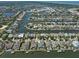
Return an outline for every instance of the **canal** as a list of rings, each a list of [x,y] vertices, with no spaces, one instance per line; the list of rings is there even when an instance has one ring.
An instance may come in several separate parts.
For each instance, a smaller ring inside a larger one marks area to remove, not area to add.
[[[22,18],[24,19],[20,21],[18,27],[18,33],[24,33],[26,29],[25,26],[28,22],[29,18],[31,15],[31,13],[27,12],[26,11],[26,15]]]
[[[4,12],[3,15],[5,17],[10,17],[14,15],[16,13],[10,12]]]

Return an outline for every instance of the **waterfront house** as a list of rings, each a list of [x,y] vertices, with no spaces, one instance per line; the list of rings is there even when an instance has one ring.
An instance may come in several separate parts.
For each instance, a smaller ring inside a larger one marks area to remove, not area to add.
[[[9,34],[8,37],[8,38],[12,38],[13,36],[13,34]]]
[[[16,51],[19,50],[21,42],[20,44],[20,40],[16,39],[18,40],[14,40],[14,44],[12,49]]]
[[[6,40],[8,35],[9,34],[3,34],[2,37],[3,40]]]
[[[10,51],[12,49],[13,43],[13,42],[6,40],[8,41],[5,41],[4,45],[5,43],[5,49],[6,51]]]
[[[14,38],[17,38],[18,36],[18,34],[14,34]]]
[[[57,42],[52,40],[52,49],[56,48],[57,46]]]
[[[4,39],[0,38],[0,42],[1,41]]]
[[[12,33],[12,29],[9,29],[5,31],[8,33]]]
[[[44,40],[42,39],[40,40],[38,40],[38,48],[44,48],[45,47]]]
[[[28,36],[30,37],[28,38],[34,38],[35,36],[35,34],[31,33],[30,32]]]
[[[28,50],[30,46],[30,42],[29,39],[27,40],[25,40],[23,44],[22,42],[22,45],[20,49],[24,50],[24,51]]]
[[[35,38],[34,37],[31,41],[31,45],[30,48],[32,49],[37,47],[37,42],[35,42]]]
[[[52,43],[51,45],[52,41],[50,40],[45,40],[45,44],[48,52],[49,51],[52,50]]]
[[[28,34],[25,34],[25,38],[29,37],[28,36]]]
[[[30,45],[30,40],[28,39],[29,40],[25,40],[25,44],[24,45],[26,49],[29,49]]]
[[[1,40],[0,42],[0,49],[1,51],[4,47],[4,44]]]
[[[72,41],[72,43],[73,47],[78,48],[79,48],[79,41],[76,40]]]

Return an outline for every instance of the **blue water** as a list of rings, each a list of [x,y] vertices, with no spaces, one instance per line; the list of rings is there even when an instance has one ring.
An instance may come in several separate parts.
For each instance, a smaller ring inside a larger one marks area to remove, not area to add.
[[[31,13],[26,13],[26,14],[21,22],[19,22],[18,31],[18,33],[24,33],[26,29],[24,26],[28,23],[28,20],[31,15]]]
[[[14,15],[14,13],[10,12],[6,12],[8,13],[3,13],[3,16],[8,17],[10,17]]]

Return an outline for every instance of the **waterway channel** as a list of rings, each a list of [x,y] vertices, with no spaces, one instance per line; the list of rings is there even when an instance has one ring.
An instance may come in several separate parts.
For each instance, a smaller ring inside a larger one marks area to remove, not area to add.
[[[31,15],[31,13],[27,12],[26,13],[26,14],[23,18],[23,20],[19,22],[18,31],[18,33],[24,33],[26,29],[25,26],[28,22]]]

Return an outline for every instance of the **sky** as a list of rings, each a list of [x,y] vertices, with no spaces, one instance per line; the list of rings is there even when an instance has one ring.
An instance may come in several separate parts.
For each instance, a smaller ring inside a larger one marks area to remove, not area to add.
[[[0,0],[1,1],[79,1],[79,0]]]

